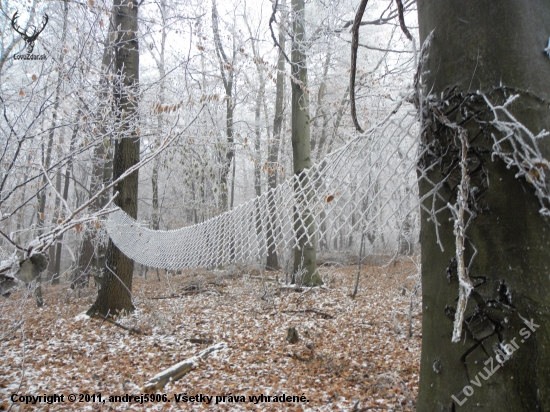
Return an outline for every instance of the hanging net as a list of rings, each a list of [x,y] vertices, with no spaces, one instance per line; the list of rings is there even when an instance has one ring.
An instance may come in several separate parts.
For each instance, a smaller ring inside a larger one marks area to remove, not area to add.
[[[313,242],[317,245],[327,245],[344,232],[348,237],[351,233],[366,234],[372,243],[378,239],[402,249],[411,250],[418,235],[418,200],[416,165],[418,134],[417,110],[410,104],[402,103],[385,120],[362,135],[352,138],[340,149],[326,156],[323,161],[285,181],[277,187],[227,212],[199,224],[168,231],[154,231],[139,223],[120,210],[112,214],[107,222],[107,231],[115,245],[126,255],[142,265],[173,270],[194,267],[209,267],[238,262],[260,262],[267,256],[270,246],[280,251],[292,249],[305,242]]]

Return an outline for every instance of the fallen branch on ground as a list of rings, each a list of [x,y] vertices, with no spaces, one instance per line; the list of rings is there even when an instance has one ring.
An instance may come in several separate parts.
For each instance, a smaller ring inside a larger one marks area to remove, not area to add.
[[[281,312],[286,313],[314,313],[322,316],[326,319],[332,319],[335,317],[331,315],[314,309],[305,309],[303,310],[285,310]]]
[[[147,299],[157,300],[172,299],[176,298],[180,298],[183,296],[181,295],[174,295],[176,294],[169,296],[150,297]]]
[[[213,352],[226,348],[227,346],[226,342],[222,342],[209,347],[202,351],[197,355],[187,359],[161,372],[145,383],[144,390],[147,393],[162,389],[167,383],[179,380],[181,378],[197,366],[198,361],[205,358]]]
[[[265,281],[270,281],[274,282],[278,281],[276,279],[271,277],[253,276],[249,276],[250,279],[253,279]]]
[[[209,344],[213,343],[213,341],[212,339],[202,338],[189,338],[184,340],[194,344]]]
[[[140,330],[127,327],[113,320],[98,313],[95,314],[104,321],[106,321],[114,325],[132,333],[136,334],[147,335],[146,333]]]

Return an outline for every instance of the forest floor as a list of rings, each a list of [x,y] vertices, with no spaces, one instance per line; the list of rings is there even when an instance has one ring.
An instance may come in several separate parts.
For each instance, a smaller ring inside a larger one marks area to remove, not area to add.
[[[116,320],[126,327],[142,333],[134,333],[113,324],[81,315],[92,305],[97,291],[92,287],[78,292],[70,289],[67,284],[43,287],[45,305],[37,310],[33,298],[15,294],[0,304],[0,410],[117,410],[187,410],[191,409],[275,411],[414,411],[417,396],[421,339],[420,290],[414,291],[419,279],[417,264],[411,258],[400,258],[398,262],[382,265],[373,261],[362,266],[358,296],[351,298],[358,266],[325,267],[320,270],[326,285],[319,288],[297,290],[284,285],[284,273],[266,271],[262,277],[258,272],[234,269],[214,271],[192,270],[158,279],[155,271],[150,271],[146,279],[135,274],[133,287],[136,313]],[[213,353],[188,374],[156,392],[167,395],[168,402],[116,402],[108,396],[143,393],[143,384],[158,373],[218,342],[227,342],[227,348]],[[13,393],[24,395],[65,394],[64,403],[11,404],[10,398]],[[103,401],[77,402],[67,401],[68,394],[101,394]],[[286,339],[289,327],[296,327],[300,340],[292,345]],[[176,401],[176,396],[204,396],[191,402]]]

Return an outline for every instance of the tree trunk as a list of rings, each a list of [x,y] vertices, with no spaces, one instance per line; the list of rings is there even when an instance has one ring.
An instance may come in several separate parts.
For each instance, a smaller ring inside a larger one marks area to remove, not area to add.
[[[308,84],[306,58],[304,50],[304,0],[292,0],[293,19],[292,24],[294,35],[291,54],[293,79],[292,84],[292,131],[293,165],[294,174],[298,177],[298,181],[295,185],[296,196],[306,196],[308,199],[298,199],[299,202],[309,204],[311,194],[302,194],[300,189],[309,183],[306,171],[311,165],[310,125],[309,106],[309,97],[305,90]],[[312,213],[307,208],[302,211],[295,210],[295,228],[299,241],[294,253],[294,274],[304,270],[302,284],[310,286],[319,285],[323,283],[317,271],[316,256],[316,246],[314,222]],[[301,222],[305,224],[305,229]]]
[[[215,0],[212,0],[212,23],[216,52],[218,56],[221,74],[226,94],[225,98],[226,102],[226,142],[225,157],[222,161],[221,186],[221,209],[223,213],[228,210],[228,180],[232,161],[234,161],[235,154],[233,130],[233,118],[234,112],[233,91],[234,77],[233,62],[235,55],[235,47],[233,47],[233,53],[231,62],[225,53],[222,45],[218,27],[218,14]],[[231,209],[233,206],[233,201],[231,201]]]
[[[273,193],[278,184],[277,180],[279,164],[279,151],[283,118],[284,86],[285,79],[284,75],[285,69],[285,60],[284,51],[286,40],[284,30],[281,28],[284,21],[284,15],[282,15],[278,39],[279,44],[276,83],[276,90],[275,111],[273,125],[273,138],[268,147],[268,199],[270,218],[270,224],[267,231],[266,236],[268,240],[268,254],[266,264],[267,270],[275,270],[279,268],[278,258],[275,243],[277,229],[275,225],[276,220],[275,215],[276,211]],[[285,7],[285,0],[281,0],[281,6]]]
[[[349,95],[349,85],[346,89],[337,112],[333,130],[327,150],[327,154],[331,152],[335,140],[341,123],[347,103],[349,103],[348,97]],[[322,158],[323,147],[325,143],[326,139],[321,141],[318,148],[317,153],[318,158]]]
[[[515,118],[536,134],[542,129],[550,130],[548,103],[550,99],[550,60],[543,50],[547,45],[550,31],[550,3],[546,0],[503,0],[497,4],[484,0],[464,0],[460,2],[418,0],[420,36],[422,42],[434,31],[433,39],[428,49],[429,56],[423,67],[425,94],[430,93],[431,97],[424,96],[422,147],[427,148],[419,162],[420,168],[420,196],[424,196],[437,184],[443,182],[434,206],[430,195],[424,202],[421,223],[423,314],[423,328],[420,383],[417,410],[422,411],[475,411],[526,412],[550,410],[550,280],[548,276],[550,257],[550,229],[548,220],[539,213],[541,205],[528,178],[516,177],[521,161],[509,168],[493,148],[494,140],[507,137],[491,123],[493,115],[478,90],[494,103],[502,104],[511,94],[520,96],[508,108]],[[457,343],[451,342],[459,292],[458,277],[463,271],[472,288],[464,313],[463,329]],[[448,208],[437,216],[438,226],[428,219],[428,210],[444,207],[448,203],[465,205],[465,230]],[[550,157],[550,138],[544,137],[536,142],[545,160]],[[508,360],[505,352],[514,352]]]
[[[61,271],[61,260],[63,244],[63,239],[64,235],[62,233],[57,240],[55,258],[55,271],[56,277],[52,281],[52,285],[56,281],[55,283],[59,283],[59,279]],[[67,164],[65,172],[63,192],[62,195],[65,202],[68,200],[68,196],[70,181],[70,172],[72,168],[73,159],[71,157]],[[75,124],[71,138],[69,152],[72,153],[75,144],[79,126],[79,119],[81,114],[81,110],[77,110],[77,113],[75,117]],[[68,212],[67,210],[63,215]]]
[[[49,252],[49,262],[47,270],[47,279],[52,285],[59,284],[59,272],[56,271],[57,262],[56,261],[56,249],[59,243],[59,239],[56,239],[56,242],[50,247]],[[60,199],[56,193],[53,207],[53,212],[51,224],[55,226],[60,216]],[[55,188],[57,193],[61,193],[62,178],[60,170],[56,173]],[[64,139],[61,136],[60,140]],[[61,153],[58,151],[58,155]]]
[[[314,126],[317,130],[319,126],[319,117],[322,123],[320,136],[318,141],[314,138],[311,139],[311,153],[317,153],[316,161],[319,161],[320,157],[319,149],[322,149],[326,140],[326,135],[327,117],[325,109],[323,107],[323,100],[326,93],[328,71],[329,69],[332,55],[330,51],[328,51],[323,66],[323,76],[317,95],[317,106],[315,114]],[[317,144],[317,152],[315,151]]]
[[[137,125],[137,104],[139,97],[139,55],[137,34],[138,30],[138,6],[127,0],[118,0],[115,6],[115,23],[114,27],[118,29],[117,44],[115,48],[115,65],[116,75],[114,92],[119,124],[119,133],[115,142],[115,150],[113,166],[113,178],[117,179],[129,168],[139,162],[140,141],[136,131]],[[96,301],[88,311],[88,315],[93,316],[97,314],[104,316],[112,316],[123,312],[128,313],[134,310],[131,293],[134,262],[120,251],[110,240],[107,251],[106,267]],[[114,190],[119,193],[114,203],[133,218],[137,218],[138,171],[135,171],[115,186]]]
[[[83,236],[78,257],[77,267],[72,278],[71,288],[84,288],[88,283],[89,274],[94,268],[96,282],[100,283],[101,275],[103,271],[106,251],[104,246],[96,245],[97,231],[95,228],[88,228],[83,234]],[[101,189],[102,185],[111,181],[112,175],[112,150],[108,146],[113,139],[105,140],[104,144],[97,145],[93,153],[93,164],[91,173],[90,192],[92,194],[96,193]],[[114,35],[113,25],[115,10],[112,10],[109,22],[109,28],[105,41],[102,59],[100,80],[99,81],[99,100],[104,104],[103,111],[109,110],[107,104],[109,100],[109,76],[112,70],[112,38]],[[107,199],[106,195],[100,198],[89,207],[89,212],[95,212],[105,205]],[[103,123],[98,122],[97,127],[101,135],[107,136],[108,132]],[[104,116],[109,116],[105,112]]]
[[[51,156],[55,132],[57,128],[57,119],[60,100],[60,94],[63,81],[63,65],[65,53],[61,52],[59,56],[59,69],[52,115],[52,121],[48,135],[48,138],[44,163],[44,168],[46,172],[49,168],[51,163]],[[43,231],[46,205],[47,192],[46,188],[48,183],[46,175],[44,175],[42,181],[42,185],[44,189],[40,198],[38,214],[38,224],[40,235]],[[64,17],[60,43],[65,44],[68,12],[68,1],[64,0]],[[37,279],[37,285],[35,290],[36,302],[38,307],[42,307],[43,303],[41,285],[41,275]],[[54,262],[51,260],[48,271],[51,272]]]
[[[162,31],[161,36],[160,53],[159,58],[155,58],[159,72],[160,81],[159,100],[160,108],[165,104],[165,79],[166,75],[165,66],[165,56],[167,32],[166,33],[167,21],[167,14],[168,12],[166,2],[167,1],[161,0],[160,4]],[[152,188],[152,208],[151,225],[153,230],[160,230],[160,225],[159,196],[158,197],[159,189],[158,180],[160,165],[160,161],[158,157],[153,160],[153,167],[151,180]],[[158,130],[158,134],[161,135],[162,133],[163,118],[162,111],[159,111],[157,118]],[[160,281],[160,275],[159,268],[156,268],[157,279]],[[147,273],[147,267],[144,267],[145,277]]]

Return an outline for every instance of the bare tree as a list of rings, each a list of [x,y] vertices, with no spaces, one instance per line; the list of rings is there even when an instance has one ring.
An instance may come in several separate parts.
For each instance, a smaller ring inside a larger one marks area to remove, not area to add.
[[[226,105],[226,139],[225,158],[223,162],[221,177],[222,192],[221,195],[221,210],[225,211],[233,206],[233,197],[234,189],[231,190],[232,196],[231,203],[228,205],[228,178],[230,171],[230,167],[235,155],[233,129],[235,103],[233,98],[234,80],[235,75],[234,64],[236,51],[234,38],[231,59],[225,52],[221,40],[218,26],[219,24],[219,18],[216,6],[216,0],[212,0],[212,25],[216,52],[219,62],[219,67],[226,95],[225,97]]]
[[[115,10],[114,24],[118,42],[115,48],[115,86],[114,91],[118,121],[120,125],[116,136],[113,169],[113,178],[117,179],[126,171],[139,162],[140,152],[140,140],[137,129],[137,106],[139,98],[139,60],[138,31],[138,6],[127,0],[120,0],[114,4]],[[134,262],[120,251],[110,240],[107,252],[106,267],[101,280],[97,299],[87,313],[91,316],[111,316],[124,312],[128,313],[134,310],[131,293]],[[136,170],[115,186],[115,191],[119,193],[115,200],[115,204],[133,218],[137,218],[138,171]]]
[[[297,185],[307,185],[307,177],[305,171],[311,167],[310,125],[307,68],[306,56],[304,48],[305,33],[304,24],[304,0],[292,0],[292,21],[293,37],[291,58],[292,62],[292,140],[294,173],[297,177]],[[313,216],[310,211],[306,210],[301,213],[297,211],[295,217],[297,237],[299,238],[299,243],[295,250],[294,257],[294,274],[304,271],[302,284],[313,286],[323,284],[317,271],[316,256],[316,241],[314,235],[314,225]],[[306,228],[305,233],[301,221]]]

